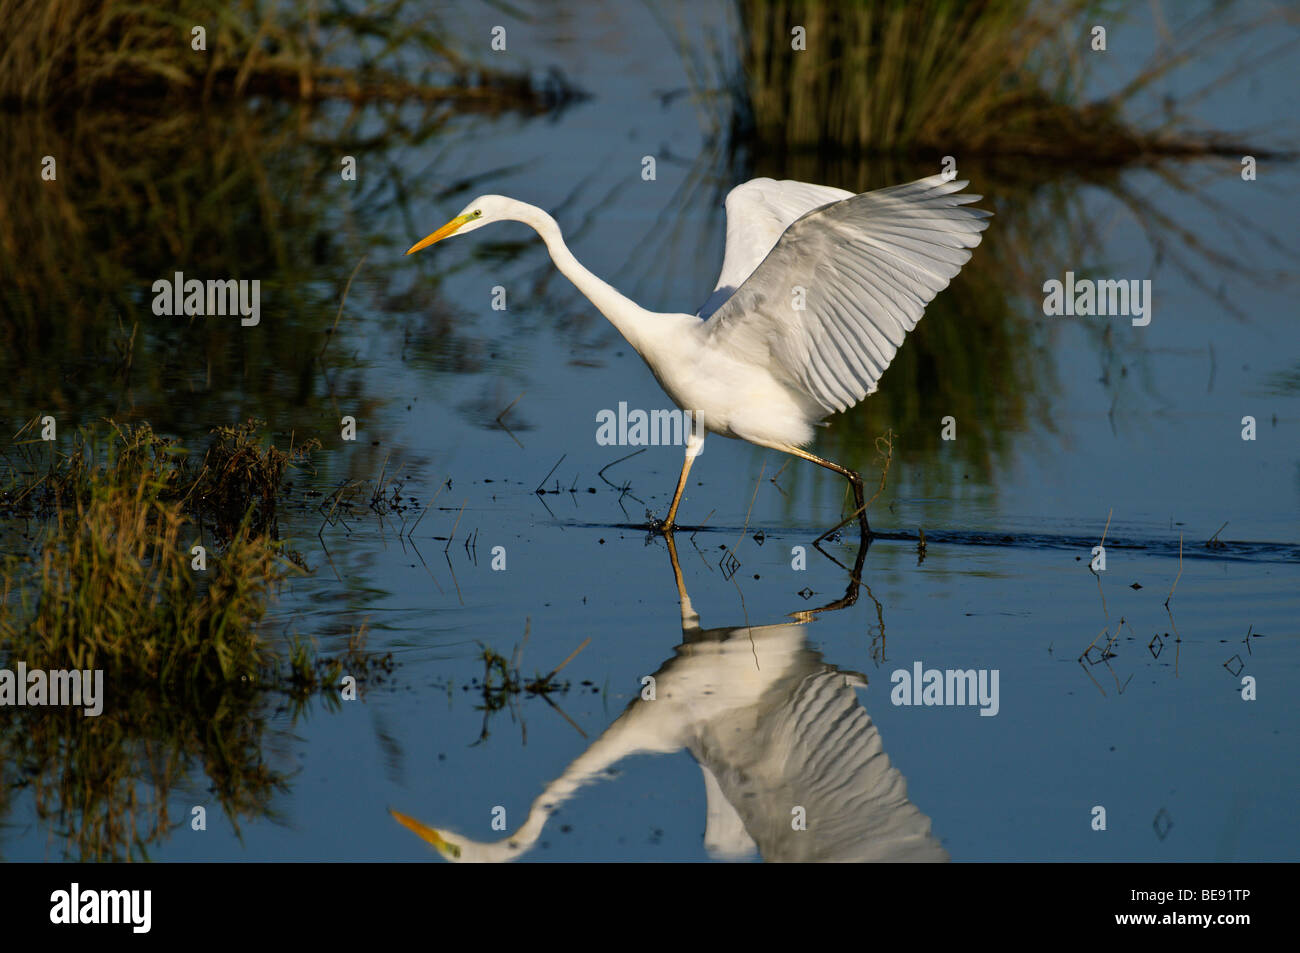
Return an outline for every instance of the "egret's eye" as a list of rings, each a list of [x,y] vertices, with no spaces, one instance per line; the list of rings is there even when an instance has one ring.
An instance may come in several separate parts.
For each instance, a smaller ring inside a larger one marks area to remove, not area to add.
[[[481,217],[482,213],[481,210],[475,210],[473,213],[473,217],[478,218],[476,217]]]

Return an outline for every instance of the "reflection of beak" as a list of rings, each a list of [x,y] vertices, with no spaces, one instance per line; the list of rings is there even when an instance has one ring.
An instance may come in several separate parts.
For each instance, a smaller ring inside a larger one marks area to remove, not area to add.
[[[405,254],[409,255],[438,242],[454,233],[473,217],[467,214],[459,216],[446,224],[411,247]]]
[[[460,847],[445,840],[436,829],[429,827],[410,817],[390,809],[390,814],[401,824],[414,832],[433,846],[448,859],[459,859],[461,852]]]

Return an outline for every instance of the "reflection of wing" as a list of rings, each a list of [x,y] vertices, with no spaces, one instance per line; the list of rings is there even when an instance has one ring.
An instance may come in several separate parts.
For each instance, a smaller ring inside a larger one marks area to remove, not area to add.
[[[788,180],[779,181],[768,178],[757,178],[736,187],[729,192],[725,202],[727,226],[724,262],[715,290],[698,314],[706,319],[722,305],[759,265],[776,244],[787,227],[807,212],[831,202],[850,197],[853,193],[838,189]]]
[[[989,212],[963,207],[981,196],[954,194],[967,184],[934,176],[916,182],[852,196],[811,210],[787,227],[771,250],[724,302],[716,305],[705,326],[709,343],[761,366],[771,365],[784,380],[816,401],[827,413],[844,410],[876,390],[877,383],[926,305],[956,275],[980,240]],[[738,250],[735,272],[731,273],[732,241],[730,220],[724,279],[734,279],[750,258]],[[769,230],[756,229],[758,237],[745,249],[750,254],[768,239]],[[804,288],[802,302],[795,296]]]
[[[747,720],[742,713],[707,725],[691,751],[711,775],[766,861],[947,861],[949,856],[930,832],[930,819],[907,799],[906,781],[884,753],[879,732],[855,696],[854,687],[866,684],[860,677],[818,662],[812,672],[783,680],[755,707],[763,712],[752,720],[752,731],[736,731]],[[807,829],[794,830],[795,808],[802,808]]]
[[[767,626],[703,629],[682,588],[682,644],[655,674],[655,700],[634,699],[620,716],[534,800],[524,823],[507,837],[492,843],[478,842],[393,812],[396,819],[454,861],[507,861],[519,858],[539,840],[550,817],[583,787],[603,777],[612,765],[638,752],[668,753],[688,749],[702,769],[707,803],[705,847],[713,857],[741,860],[758,848],[764,860],[948,860],[948,855],[930,834],[930,821],[907,797],[905,780],[884,753],[877,730],[853,691],[867,683],[861,675],[836,669],[807,645],[805,623],[789,622]],[[791,825],[793,807],[804,808],[807,829],[795,832]]]

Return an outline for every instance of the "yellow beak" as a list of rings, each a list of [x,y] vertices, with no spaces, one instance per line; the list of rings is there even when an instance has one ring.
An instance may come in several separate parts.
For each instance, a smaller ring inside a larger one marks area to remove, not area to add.
[[[390,809],[390,814],[401,824],[414,832],[433,846],[441,853],[451,858],[456,859],[460,857],[461,851],[458,846],[445,840],[436,829],[429,827],[410,817]]]
[[[454,233],[474,216],[467,214],[458,217],[449,222],[411,247],[405,254],[409,255],[438,242]]]

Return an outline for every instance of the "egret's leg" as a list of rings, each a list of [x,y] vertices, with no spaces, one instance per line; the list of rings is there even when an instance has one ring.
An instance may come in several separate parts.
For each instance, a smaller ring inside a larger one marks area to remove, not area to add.
[[[686,484],[689,472],[695,458],[702,450],[704,437],[693,432],[687,436],[687,442],[683,466],[666,521],[662,527],[664,532],[672,532],[675,528],[675,518]]]
[[[861,533],[864,538],[872,536],[867,518],[864,491],[864,484],[860,474],[796,447],[787,447],[786,452],[817,464],[839,474],[848,480],[853,492],[856,508],[850,515],[819,537],[818,542],[825,539],[855,518],[859,521]]]
[[[675,518],[686,484],[689,472],[693,463],[693,457],[688,453],[684,459],[683,466],[671,505],[665,522],[661,528],[666,532],[672,532],[675,528]]]
[[[684,606],[690,601],[685,587],[683,574],[680,565],[674,538],[670,536],[666,540],[680,601]]]
[[[672,565],[676,585],[678,590],[681,615],[681,622],[684,641],[693,633],[699,631],[699,615],[694,610],[685,586],[684,579],[680,565],[673,535],[669,532],[665,537]]]

